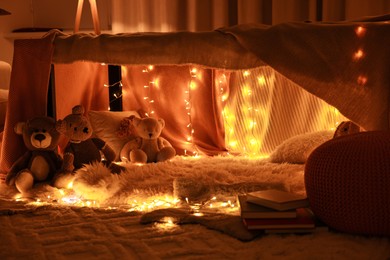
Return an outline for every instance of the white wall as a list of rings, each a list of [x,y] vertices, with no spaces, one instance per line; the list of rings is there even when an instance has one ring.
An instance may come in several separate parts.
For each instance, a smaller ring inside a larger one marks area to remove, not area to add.
[[[0,16],[0,60],[5,61],[11,64],[13,52],[13,41],[5,38],[5,34],[10,33],[13,29],[22,27],[31,26],[32,14],[30,8],[30,0],[13,0],[15,1],[0,0],[0,8],[4,9],[12,13],[11,15]]]
[[[60,28],[66,30],[73,30],[78,0],[0,0],[0,8],[10,11],[12,15],[0,16],[0,60],[12,63],[13,49],[13,41],[16,35],[9,35],[13,30],[21,28],[36,28],[40,27],[51,28]],[[97,3],[99,10],[100,21],[102,30],[109,30],[111,27],[111,0],[97,0]],[[83,17],[82,15],[81,21],[80,30],[90,30],[93,28],[90,9],[88,0],[84,0]]]

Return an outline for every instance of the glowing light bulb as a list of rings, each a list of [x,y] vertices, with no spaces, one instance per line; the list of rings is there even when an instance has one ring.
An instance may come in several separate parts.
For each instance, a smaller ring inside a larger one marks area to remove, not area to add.
[[[195,82],[191,81],[190,85],[190,89],[193,90],[195,90],[197,88],[197,84]]]
[[[266,84],[266,80],[264,76],[260,76],[256,79],[258,79],[258,83],[263,86]]]
[[[243,72],[243,76],[246,77],[250,75],[250,72],[247,70]]]
[[[357,82],[358,84],[363,86],[366,85],[366,84],[368,80],[366,76],[360,75],[359,77],[358,75]]]
[[[223,102],[227,100],[228,96],[229,95],[226,94],[222,95],[221,99],[222,101]]]
[[[243,90],[243,94],[246,95],[250,96],[252,93],[252,91],[250,87],[248,86],[244,86],[242,92]]]
[[[362,26],[358,26],[355,30],[355,32],[358,37],[362,37],[364,36],[366,32],[366,28],[365,28]]]
[[[355,61],[360,60],[362,57],[363,59],[364,53],[362,49],[360,49],[354,53],[353,58]]]
[[[238,142],[236,141],[230,141],[229,144],[230,147],[236,147]]]
[[[257,121],[250,120],[249,123],[248,127],[251,129],[255,127],[257,123],[255,122]]]

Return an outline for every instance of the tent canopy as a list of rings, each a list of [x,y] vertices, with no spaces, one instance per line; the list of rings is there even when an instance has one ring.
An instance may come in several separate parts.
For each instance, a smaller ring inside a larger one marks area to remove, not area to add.
[[[390,66],[390,23],[381,21],[368,22],[353,22],[332,24],[316,23],[288,23],[271,26],[250,24],[218,29],[214,31],[193,33],[189,32],[128,34],[108,35],[77,34],[67,35],[54,30],[41,39],[16,40],[15,44],[8,110],[2,146],[1,169],[8,169],[23,145],[13,132],[13,126],[19,121],[23,121],[37,115],[46,114],[49,76],[51,64],[68,64],[80,61],[89,61],[99,63],[127,65],[176,65],[195,64],[210,68],[230,70],[241,70],[267,65],[301,87],[335,107],[345,116],[367,130],[389,130],[390,86],[389,70]]]

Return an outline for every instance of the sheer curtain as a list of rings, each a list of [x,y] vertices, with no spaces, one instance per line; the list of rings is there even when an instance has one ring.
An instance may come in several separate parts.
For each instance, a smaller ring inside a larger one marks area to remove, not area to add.
[[[245,23],[277,24],[282,22],[297,21],[336,21],[357,19],[366,16],[372,16],[390,13],[390,0],[287,0],[175,0],[112,0],[112,28],[114,33],[129,32],[165,32],[186,30],[189,31],[201,31],[212,30],[221,27]]]

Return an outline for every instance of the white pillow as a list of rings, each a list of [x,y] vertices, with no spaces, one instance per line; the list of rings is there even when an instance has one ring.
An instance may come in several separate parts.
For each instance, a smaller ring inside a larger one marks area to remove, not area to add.
[[[132,115],[140,117],[136,111],[122,111],[118,112],[110,111],[96,111],[90,110],[88,114],[95,136],[105,141],[117,154],[116,159],[117,161],[119,158],[120,150],[126,142],[132,139],[134,137],[119,137],[117,132],[123,119]]]
[[[282,162],[291,163],[304,164],[309,156],[313,150],[323,143],[333,138],[334,131],[321,131],[303,134],[292,137],[286,140],[279,145],[275,149],[270,156],[271,162],[278,163],[284,163]]]

